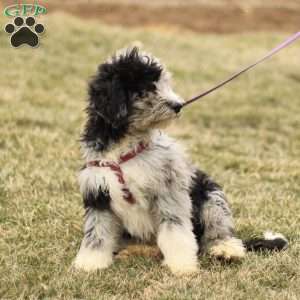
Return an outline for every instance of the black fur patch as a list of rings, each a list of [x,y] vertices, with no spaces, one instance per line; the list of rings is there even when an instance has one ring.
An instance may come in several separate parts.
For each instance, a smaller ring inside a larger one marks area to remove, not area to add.
[[[243,242],[245,246],[248,251],[264,251],[269,250],[269,251],[273,250],[278,251],[286,249],[288,244],[287,241],[281,238],[276,238],[271,240],[261,239],[253,239],[247,240]]]
[[[92,192],[89,192],[83,196],[84,207],[87,209],[88,208],[93,208],[99,210],[106,210],[110,208],[110,203],[111,199],[109,194],[108,191],[102,191],[100,188],[99,190],[96,194]]]
[[[83,142],[98,151],[104,151],[112,142],[118,142],[126,134],[129,124],[129,117],[132,113],[132,105],[136,95],[141,95],[146,92],[152,91],[155,92],[155,83],[159,80],[162,70],[158,64],[149,58],[142,59],[138,52],[138,48],[133,49],[118,57],[113,57],[111,61],[103,64],[99,66],[98,71],[89,84],[89,96],[87,110],[88,118],[82,138]]]
[[[194,175],[193,181],[190,192],[190,196],[192,200],[192,215],[193,231],[199,244],[205,229],[205,225],[203,220],[201,218],[204,203],[209,200],[209,193],[215,191],[219,190],[222,188],[203,172],[199,170],[197,170]]]

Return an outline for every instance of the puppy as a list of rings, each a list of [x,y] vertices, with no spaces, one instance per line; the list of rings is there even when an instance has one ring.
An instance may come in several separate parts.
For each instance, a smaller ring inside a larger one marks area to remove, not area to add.
[[[218,184],[190,163],[181,147],[175,141],[160,130],[172,121],[177,118],[184,102],[172,89],[170,83],[170,75],[158,59],[148,54],[140,53],[136,47],[118,53],[99,66],[98,71],[90,83],[87,110],[87,119],[82,138],[83,155],[86,163],[79,175],[80,190],[83,197],[85,212],[84,237],[79,251],[74,263],[75,267],[88,271],[105,268],[112,264],[114,255],[118,250],[124,232],[145,241],[155,239],[164,257],[164,264],[176,273],[189,273],[197,270],[197,256],[199,251],[208,253],[213,256],[228,259],[239,259],[244,257],[246,250],[275,249],[284,249],[287,245],[286,239],[281,235],[268,234],[266,238],[243,242],[235,236],[233,221],[226,197]]]

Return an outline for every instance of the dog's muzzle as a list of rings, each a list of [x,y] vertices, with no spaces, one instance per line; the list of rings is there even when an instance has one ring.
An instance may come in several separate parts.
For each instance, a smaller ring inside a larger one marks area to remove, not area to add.
[[[179,113],[183,106],[183,104],[176,102],[170,102],[172,103],[168,103],[169,107],[176,113]]]

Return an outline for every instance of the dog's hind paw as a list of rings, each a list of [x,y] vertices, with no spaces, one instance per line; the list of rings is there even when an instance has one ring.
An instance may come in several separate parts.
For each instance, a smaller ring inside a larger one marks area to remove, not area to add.
[[[222,240],[215,242],[215,244],[210,247],[209,248],[209,253],[211,256],[227,260],[238,260],[242,259],[245,255],[246,251],[244,246],[243,245],[242,241],[236,238],[230,238],[228,239]]]

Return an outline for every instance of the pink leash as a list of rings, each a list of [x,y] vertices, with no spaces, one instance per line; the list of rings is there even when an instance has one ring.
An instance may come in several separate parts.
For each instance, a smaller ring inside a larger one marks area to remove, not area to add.
[[[297,32],[297,33],[293,35],[285,41],[283,42],[272,50],[266,55],[265,56],[254,63],[248,66],[237,72],[227,79],[221,82],[214,87],[190,99],[183,104],[183,106],[185,106],[207,95],[221,87],[225,85],[242,74],[246,72],[251,69],[257,65],[270,58],[274,55],[281,50],[285,48],[294,42],[299,38],[300,38],[300,32]]]

